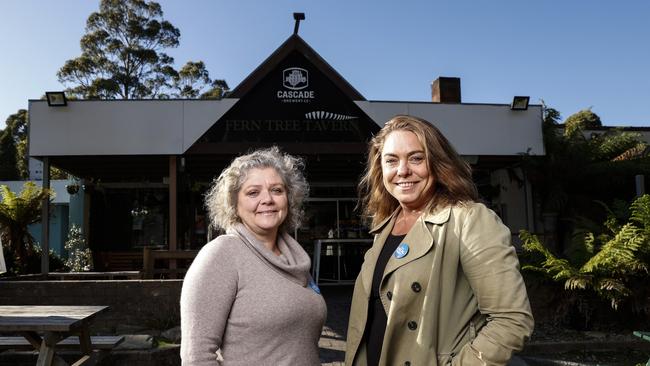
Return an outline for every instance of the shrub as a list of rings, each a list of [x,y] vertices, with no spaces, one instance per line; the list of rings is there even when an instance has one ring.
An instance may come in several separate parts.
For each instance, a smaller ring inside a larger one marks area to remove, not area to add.
[[[612,309],[617,310],[624,303],[635,313],[650,314],[650,303],[648,295],[647,281],[650,264],[650,195],[643,195],[632,202],[627,213],[617,210],[619,216],[607,208],[608,212],[607,218],[598,232],[584,220],[578,225],[569,248],[564,253],[564,257],[556,256],[547,249],[536,236],[522,230],[519,234],[528,258],[522,269],[539,273],[544,277],[562,284],[565,290],[571,293],[567,298],[570,304],[578,307],[579,312],[586,314],[593,310],[593,302],[589,298],[606,300]]]
[[[8,272],[2,275],[7,277],[28,274],[34,274],[41,273],[41,255],[42,251],[41,247],[37,245],[33,245],[32,249],[22,261],[21,259],[21,265],[16,264],[16,260],[14,252],[5,250],[5,259]],[[50,249],[49,254],[49,270],[52,272],[65,271],[68,269],[65,264],[64,260],[54,251]]]
[[[92,254],[89,248],[87,247],[85,238],[81,230],[77,225],[73,224],[69,230],[67,239],[65,243],[65,248],[68,252],[68,258],[66,261],[66,265],[70,270],[75,272],[88,271],[92,268]]]

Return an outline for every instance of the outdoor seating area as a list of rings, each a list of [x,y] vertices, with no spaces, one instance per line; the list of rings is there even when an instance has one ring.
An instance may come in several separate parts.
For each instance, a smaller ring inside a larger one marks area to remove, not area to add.
[[[1,280],[0,305],[0,366],[29,365],[152,365],[180,365],[177,340],[179,327],[178,302],[182,280],[107,279],[115,276],[110,273],[92,273],[92,279],[83,279],[82,274],[69,274],[77,277],[63,276],[64,280],[41,276],[22,276],[30,279],[6,278]],[[164,332],[171,329],[170,334]]]
[[[104,337],[90,337],[90,330],[93,320],[100,314],[109,310],[108,306],[45,306],[23,305],[21,306],[0,306],[0,334],[14,333],[18,336],[0,337],[0,349],[27,349],[31,348],[38,351],[37,366],[45,366],[66,364],[57,353],[62,348],[72,348],[78,350],[81,357],[72,364],[76,366],[87,365],[95,365],[106,353],[123,341],[123,337],[118,336]]]

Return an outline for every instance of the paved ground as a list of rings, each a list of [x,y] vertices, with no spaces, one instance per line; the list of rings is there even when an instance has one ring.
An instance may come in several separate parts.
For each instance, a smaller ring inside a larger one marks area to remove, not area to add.
[[[525,360],[513,360],[510,366],[565,365],[618,365],[625,366],[645,363],[650,355],[650,342],[637,341],[630,335],[630,339],[611,339],[604,333],[593,340],[584,339],[573,334],[566,339],[561,340],[529,342],[525,351]],[[320,357],[322,365],[333,366],[343,365],[345,350],[345,343],[350,304],[353,286],[321,286],[321,290],[327,304],[328,312],[328,317],[319,342],[320,350]],[[135,356],[127,353],[136,351],[125,351],[121,353],[116,351],[111,365],[164,365],[158,358],[158,353],[142,352],[150,361],[131,362]],[[26,363],[18,363],[16,359],[10,359],[4,352],[0,357],[0,366],[34,365],[35,356],[31,357]],[[176,348],[173,352],[174,357],[165,356],[170,365],[179,364],[178,351]],[[538,324],[539,331],[544,327]]]
[[[563,339],[558,339],[551,341],[541,341],[535,337],[529,342],[520,358],[511,360],[510,366],[563,365],[633,365],[646,362],[650,356],[650,343],[641,341],[629,334],[625,339],[613,338],[608,334],[602,333],[592,340],[594,332],[582,332],[586,334],[583,338],[573,333]],[[343,365],[345,353],[345,344],[350,304],[353,286],[321,286],[321,290],[327,304],[328,312],[327,320],[319,342],[320,350],[320,357],[322,365],[333,366]],[[544,324],[537,324],[537,332],[543,332]]]
[[[349,313],[351,299],[353,288],[352,286],[321,286],[321,291],[326,301],[328,310],[327,320],[319,342],[320,350],[320,356],[322,364],[330,366],[343,365],[345,350],[345,343]]]

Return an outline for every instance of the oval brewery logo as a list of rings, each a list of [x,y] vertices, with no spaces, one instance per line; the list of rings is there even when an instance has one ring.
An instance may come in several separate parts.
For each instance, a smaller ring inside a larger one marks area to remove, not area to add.
[[[288,89],[293,90],[301,90],[307,88],[309,83],[308,76],[308,71],[302,68],[292,67],[293,68],[288,68],[283,71],[283,86]]]

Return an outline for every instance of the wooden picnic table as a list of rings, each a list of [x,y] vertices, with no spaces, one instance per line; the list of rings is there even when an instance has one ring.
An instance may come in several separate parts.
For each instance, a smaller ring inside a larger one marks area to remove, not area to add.
[[[66,364],[61,358],[55,355],[56,347],[58,342],[72,335],[79,336],[79,344],[82,357],[72,365],[87,365],[91,358],[92,349],[89,328],[96,315],[108,310],[108,306],[76,306],[68,305],[58,306],[25,305],[21,306],[0,306],[0,333],[14,333],[23,337],[39,352],[37,366],[51,366],[56,359],[57,364]]]

